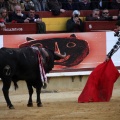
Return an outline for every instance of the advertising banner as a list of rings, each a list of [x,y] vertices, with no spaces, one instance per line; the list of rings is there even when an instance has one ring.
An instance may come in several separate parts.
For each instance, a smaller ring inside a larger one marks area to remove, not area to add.
[[[40,46],[42,45],[51,49],[55,51],[57,50],[58,51],[62,54],[66,53],[66,55],[67,55],[65,59],[60,61],[56,61],[56,63],[52,71],[48,76],[60,76],[79,75],[90,74],[91,71],[99,64],[103,62],[104,62],[105,58],[106,55],[113,46],[117,40],[117,37],[114,37],[114,33],[112,32],[87,32],[83,33],[66,33],[46,34],[36,34],[12,35],[8,35],[0,36],[0,47],[4,47],[15,48],[29,46]],[[119,52],[113,57],[116,67],[120,65],[119,60],[120,60],[118,56]]]

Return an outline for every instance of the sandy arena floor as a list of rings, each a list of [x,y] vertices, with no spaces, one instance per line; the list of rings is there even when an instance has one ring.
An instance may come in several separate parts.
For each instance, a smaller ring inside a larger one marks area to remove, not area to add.
[[[28,98],[28,94],[27,93],[21,94],[23,93],[15,94],[15,92],[11,93],[10,94],[11,99],[13,104],[14,104],[15,109],[13,110],[9,110],[6,106],[6,104],[1,91],[0,94],[0,120],[120,120],[120,88],[119,86],[115,88],[114,87],[113,95],[110,102],[89,103],[77,103],[77,99],[81,91],[61,91],[50,93],[44,93],[44,91],[41,95],[42,103],[43,103],[43,107],[37,107],[35,102],[33,107],[28,107],[26,106]],[[33,99],[35,101],[36,101],[36,96],[34,92]]]

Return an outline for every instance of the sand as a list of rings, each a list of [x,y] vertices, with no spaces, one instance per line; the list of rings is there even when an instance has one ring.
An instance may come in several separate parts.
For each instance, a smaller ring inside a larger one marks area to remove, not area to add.
[[[10,93],[10,97],[15,109],[11,110],[7,107],[2,92],[0,92],[0,120],[120,120],[120,87],[118,86],[114,88],[112,97],[110,101],[111,102],[107,102],[81,103],[77,103],[78,96],[82,92],[78,90],[76,91],[69,90],[71,91],[52,91],[48,92],[44,91],[41,93],[41,98],[43,105],[43,107],[37,107],[36,102],[36,95],[34,92],[33,99],[34,103],[33,107],[27,107],[28,96],[27,92],[25,93],[14,92]]]

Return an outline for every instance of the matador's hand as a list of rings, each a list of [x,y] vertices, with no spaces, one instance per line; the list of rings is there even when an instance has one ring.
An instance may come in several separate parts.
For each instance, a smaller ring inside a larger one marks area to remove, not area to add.
[[[105,62],[109,61],[110,58],[107,56],[106,55]]]

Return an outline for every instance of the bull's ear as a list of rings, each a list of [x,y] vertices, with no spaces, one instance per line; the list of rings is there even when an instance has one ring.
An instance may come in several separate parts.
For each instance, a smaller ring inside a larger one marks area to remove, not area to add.
[[[33,38],[27,37],[26,40],[28,41],[35,40]]]

